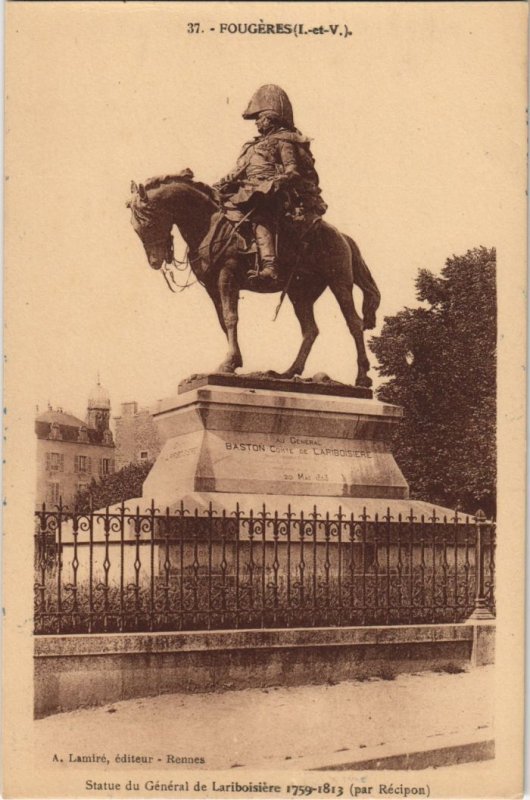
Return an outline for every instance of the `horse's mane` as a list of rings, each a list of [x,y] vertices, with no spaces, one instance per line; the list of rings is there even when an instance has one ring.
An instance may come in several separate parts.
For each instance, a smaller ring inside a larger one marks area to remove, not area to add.
[[[156,176],[145,181],[144,186],[146,190],[156,189],[163,185],[175,183],[186,183],[190,185],[216,204],[218,204],[218,196],[216,192],[211,186],[193,179],[194,176],[192,170],[186,168],[179,173]]]

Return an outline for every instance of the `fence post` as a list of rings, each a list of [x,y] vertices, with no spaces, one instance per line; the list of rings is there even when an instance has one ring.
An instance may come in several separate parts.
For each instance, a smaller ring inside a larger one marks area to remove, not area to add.
[[[474,600],[474,610],[468,619],[471,621],[494,620],[494,616],[487,606],[484,589],[484,543],[483,541],[485,528],[487,524],[486,516],[480,508],[475,515],[475,519],[477,534],[475,555],[476,583],[476,592]]]

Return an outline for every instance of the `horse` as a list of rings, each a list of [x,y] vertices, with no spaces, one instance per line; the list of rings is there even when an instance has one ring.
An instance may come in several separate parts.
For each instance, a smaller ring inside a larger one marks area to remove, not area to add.
[[[194,179],[191,170],[187,169],[180,173],[150,179],[143,184],[131,183],[131,197],[127,203],[131,211],[131,223],[142,241],[150,266],[157,271],[174,261],[172,231],[175,224],[187,246],[190,267],[213,301],[221,327],[228,340],[228,353],[217,371],[231,374],[244,365],[238,342],[238,303],[240,290],[264,292],[282,292],[282,298],[287,295],[292,304],[301,328],[302,342],[293,364],[279,377],[290,378],[302,375],[309,354],[319,332],[314,316],[314,304],[328,286],[337,301],[356,346],[357,354],[356,386],[370,387],[372,383],[362,330],[375,327],[375,316],[380,300],[380,294],[355,242],[323,220],[318,220],[313,234],[290,250],[290,268],[282,269],[279,280],[272,283],[249,278],[248,270],[249,257],[241,252],[233,226],[222,215],[217,193],[213,188]],[[363,319],[357,314],[352,293],[355,282],[363,292]]]

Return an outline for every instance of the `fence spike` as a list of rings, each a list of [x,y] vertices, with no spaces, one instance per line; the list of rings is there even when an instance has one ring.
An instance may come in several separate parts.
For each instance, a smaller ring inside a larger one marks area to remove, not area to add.
[[[151,527],[151,539],[140,536],[150,519],[162,522],[152,498],[151,513],[129,513],[122,499],[119,515],[106,506],[106,513],[74,514],[73,531],[60,526],[66,518],[61,506],[47,512],[45,501],[35,514],[41,525],[41,536],[35,537],[37,561],[35,633],[53,633],[70,619],[66,601],[72,585],[83,594],[78,578],[88,569],[89,614],[72,619],[73,633],[109,632],[109,624],[119,630],[156,630],[159,623],[154,612],[160,602],[162,629],[191,630],[200,623],[211,629],[221,622],[223,627],[311,627],[330,624],[329,599],[337,589],[341,597],[351,596],[351,608],[341,604],[338,624],[413,624],[425,622],[426,612],[436,622],[463,622],[470,610],[467,594],[458,592],[455,582],[455,599],[450,611],[428,592],[429,573],[436,569],[436,590],[450,591],[451,580],[468,581],[471,562],[466,554],[460,577],[447,575],[447,553],[440,563],[434,545],[445,544],[446,532],[435,528],[436,515],[421,514],[421,524],[406,533],[417,547],[422,561],[409,564],[398,560],[399,583],[397,601],[393,584],[388,580],[391,549],[402,546],[399,528],[397,538],[373,535],[375,526],[364,505],[362,514],[326,511],[319,514],[317,504],[306,516],[302,510],[294,516],[290,502],[287,508],[288,523],[278,510],[268,512],[265,503],[255,519],[253,510],[242,520],[250,535],[236,540],[236,567],[223,549],[222,563],[219,538],[201,538],[204,529],[205,507],[190,512],[183,505],[165,508],[166,560],[163,564],[155,556],[154,545],[163,547],[163,528]],[[494,526],[479,509],[474,517],[469,517],[461,552],[487,553],[475,606],[481,614],[494,612]],[[115,608],[108,591],[100,608],[97,594],[108,585],[114,569],[121,572],[120,606]],[[205,579],[211,588],[220,565],[223,577],[222,611],[202,593]],[[233,513],[242,514],[239,502],[235,512],[225,508],[216,520],[224,537],[234,528]],[[348,552],[329,548],[337,515],[349,526],[349,540],[339,526],[337,546],[348,543]],[[420,605],[402,603],[400,578],[409,578],[410,593],[419,591]],[[267,566],[265,526],[270,528],[274,524],[275,561]],[[121,518],[120,547],[108,550],[109,527],[96,524],[103,519],[116,531]],[[75,550],[75,559],[63,557],[74,548],[78,533],[89,530],[88,547]],[[98,583],[94,565],[105,551],[105,583]],[[299,576],[301,585],[289,584],[287,598],[282,598],[284,576]],[[378,601],[372,602],[369,593],[375,570],[376,588],[385,589]],[[256,548],[254,523],[263,528],[263,551]],[[196,551],[193,564],[187,564],[184,550],[192,541]],[[142,564],[150,565],[150,584],[143,585]],[[286,541],[278,537],[283,523],[294,536]],[[400,511],[394,518],[389,505],[386,520],[408,521]],[[274,606],[270,600],[270,574],[275,575]],[[361,608],[355,598],[356,591],[367,593]],[[263,583],[258,587],[253,578],[263,568]],[[248,587],[252,598],[247,609],[242,604]],[[175,539],[169,539],[170,520],[177,528]],[[128,591],[134,592],[134,605],[125,602]],[[124,553],[132,553],[136,561],[127,565]],[[287,569],[278,553],[289,553]],[[136,571],[131,584],[123,570]],[[207,506],[211,521],[215,512],[211,500]],[[41,576],[46,569],[53,573],[52,581]],[[381,525],[384,517],[374,512],[375,522]],[[348,577],[341,569],[349,558]],[[250,576],[250,584],[240,582],[240,576]],[[256,553],[263,552],[263,562],[253,559]],[[330,555],[338,552],[338,568]],[[173,557],[171,548],[180,553],[181,560]],[[302,605],[294,603],[299,590]],[[416,520],[411,507],[409,522]],[[73,568],[74,582],[67,581]],[[170,589],[175,604],[168,602]],[[327,541],[326,549],[315,545]],[[324,536],[316,530],[325,526]],[[442,516],[445,525],[450,515]],[[433,547],[423,547],[432,540]],[[319,583],[325,573],[325,584]]]

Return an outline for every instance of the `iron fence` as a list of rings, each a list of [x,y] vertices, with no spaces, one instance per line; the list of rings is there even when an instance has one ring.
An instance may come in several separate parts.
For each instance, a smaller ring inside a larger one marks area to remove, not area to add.
[[[135,631],[167,631],[239,628],[268,628],[460,622],[476,612],[494,612],[495,525],[478,512],[475,517],[437,518],[394,515],[342,514],[319,514],[316,506],[310,515],[270,512],[265,506],[258,512],[245,514],[237,507],[233,513],[179,509],[162,513],[152,505],[143,513],[124,506],[99,512],[82,513],[59,506],[36,511],[35,558],[35,630],[36,634]]]

